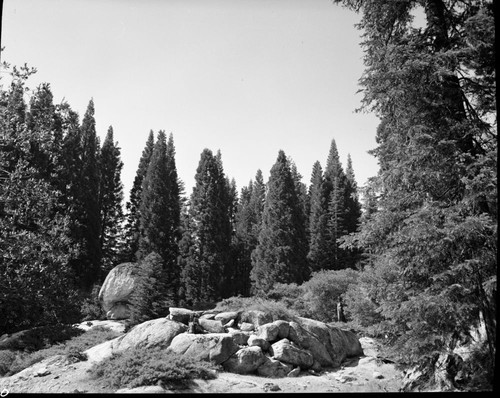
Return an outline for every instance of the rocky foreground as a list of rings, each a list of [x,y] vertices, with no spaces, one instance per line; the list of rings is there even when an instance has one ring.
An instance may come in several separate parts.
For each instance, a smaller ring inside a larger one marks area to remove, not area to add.
[[[394,369],[393,365],[378,361],[376,345],[372,339],[358,339],[352,331],[338,329],[321,322],[299,317],[296,321],[272,320],[271,315],[261,311],[214,313],[194,313],[188,310],[172,308],[169,316],[142,323],[121,336],[88,349],[86,362],[69,363],[62,355],[48,358],[15,375],[0,379],[0,388],[12,393],[133,392],[168,392],[159,386],[144,386],[132,390],[124,388],[115,391],[101,385],[98,380],[90,379],[88,371],[92,365],[115,353],[132,348],[149,349],[155,347],[167,348],[184,355],[189,355],[221,365],[224,370],[215,380],[195,380],[188,389],[176,392],[209,392],[213,393],[236,392],[273,392],[398,391],[401,385],[402,374]],[[83,322],[79,327],[85,329],[101,325],[123,332],[125,327],[122,321],[108,321]],[[192,323],[193,317],[199,321]]]

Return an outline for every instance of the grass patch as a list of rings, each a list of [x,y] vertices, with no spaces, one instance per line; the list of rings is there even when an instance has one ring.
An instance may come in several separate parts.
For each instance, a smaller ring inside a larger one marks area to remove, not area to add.
[[[160,385],[169,388],[184,388],[188,386],[190,381],[194,379],[214,379],[217,375],[215,371],[218,367],[208,362],[195,360],[191,358],[177,354],[167,349],[133,349],[115,354],[94,365],[90,370],[91,377],[95,378],[108,387],[117,388],[132,388],[141,386]]]
[[[215,310],[223,312],[228,311],[245,311],[256,310],[265,312],[271,314],[274,322],[276,320],[297,321],[298,314],[295,311],[290,309],[282,302],[256,297],[244,297],[238,296],[236,297],[231,297],[223,300],[216,305]]]
[[[71,339],[34,352],[7,350],[0,350],[0,376],[9,376],[17,373],[46,358],[57,355],[64,355],[69,362],[77,362],[82,360],[86,360],[86,355],[82,352],[89,348],[108,340],[113,339],[121,334],[104,327],[94,327],[88,331]]]

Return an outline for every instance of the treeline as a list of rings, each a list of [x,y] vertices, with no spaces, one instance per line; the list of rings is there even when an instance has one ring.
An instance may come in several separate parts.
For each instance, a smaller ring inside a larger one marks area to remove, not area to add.
[[[78,114],[66,103],[55,105],[49,84],[42,84],[29,96],[26,81],[35,70],[12,67],[10,88],[1,90],[1,118],[2,128],[0,164],[2,190],[0,195],[1,261],[1,327],[6,332],[51,322],[66,322],[80,318],[83,300],[93,299],[110,269],[121,262],[138,262],[150,283],[145,294],[156,298],[147,305],[157,308],[149,315],[161,315],[172,305],[202,306],[236,295],[246,296],[266,293],[277,283],[303,283],[316,270],[354,268],[360,257],[360,250],[340,248],[337,239],[356,230],[361,210],[350,156],[344,173],[333,139],[324,173],[319,162],[314,163],[309,188],[304,183],[293,161],[281,150],[265,184],[261,170],[238,194],[235,182],[224,173],[221,153],[205,149],[201,154],[195,177],[196,183],[190,196],[186,198],[176,170],[174,138],[162,132],[150,132],[139,163],[125,212],[123,208],[123,187],[120,176],[123,165],[118,144],[114,139],[111,125],[102,145],[96,133],[93,100],[89,104],[80,124]]]

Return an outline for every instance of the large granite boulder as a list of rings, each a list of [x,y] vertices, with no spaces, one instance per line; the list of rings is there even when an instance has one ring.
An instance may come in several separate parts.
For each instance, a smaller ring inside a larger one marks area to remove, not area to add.
[[[214,319],[219,320],[220,320],[223,325],[225,325],[232,320],[236,320],[238,317],[240,313],[237,311],[229,311],[227,312],[222,312],[215,315]]]
[[[108,274],[100,290],[98,297],[107,318],[115,320],[129,318],[131,305],[130,301],[138,280],[137,265],[133,263],[123,263],[113,268]]]
[[[199,318],[198,322],[201,327],[207,332],[212,333],[226,333],[226,331],[220,320],[201,318]]]
[[[253,346],[240,349],[226,361],[223,364],[224,370],[233,373],[243,374],[247,374],[252,373],[256,371],[258,367],[266,361],[266,357],[259,346]]]
[[[172,341],[170,345],[171,350],[179,354],[192,357],[199,360],[209,361],[218,365],[224,362],[239,350],[239,346],[235,343],[231,334],[227,333],[193,334],[183,333],[176,336]]]
[[[121,351],[132,348],[143,348],[145,349],[157,347],[162,348],[167,348],[175,337],[180,334],[186,332],[187,326],[181,323],[165,318],[160,318],[148,321],[147,321],[132,328],[114,348],[115,351]]]
[[[293,344],[287,339],[283,339],[271,345],[269,350],[273,358],[278,360],[292,365],[299,366],[304,369],[310,368],[314,362],[314,358],[312,354],[308,351],[300,348]]]
[[[175,321],[180,322],[186,325],[188,325],[189,321],[194,317],[199,317],[203,314],[201,313],[203,312],[190,310],[184,308],[170,307],[169,309],[169,313],[168,318]]]
[[[354,333],[350,331],[331,327],[329,330],[330,340],[329,351],[331,356],[335,362],[335,366],[339,366],[344,359],[348,357],[359,356],[363,356],[363,351],[360,343],[358,339]]]
[[[301,347],[310,351],[313,357],[318,361],[321,366],[329,367],[330,366],[340,366],[341,360],[337,362],[332,358],[327,347],[323,342],[324,340],[320,340],[313,334],[300,325],[299,323],[293,321],[289,323],[289,331],[288,336],[289,340]],[[327,333],[326,338],[329,342],[329,336]],[[345,355],[343,359],[345,359]]]

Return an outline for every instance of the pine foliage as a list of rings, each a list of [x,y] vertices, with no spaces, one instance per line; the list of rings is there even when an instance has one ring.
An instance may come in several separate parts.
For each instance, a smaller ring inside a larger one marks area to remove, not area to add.
[[[309,271],[306,255],[307,244],[303,214],[289,162],[284,152],[280,150],[276,161],[271,170],[263,212],[262,224],[258,239],[258,244],[252,254],[252,269],[251,273],[252,285],[255,292],[266,292],[271,289],[274,283],[302,283]]]

